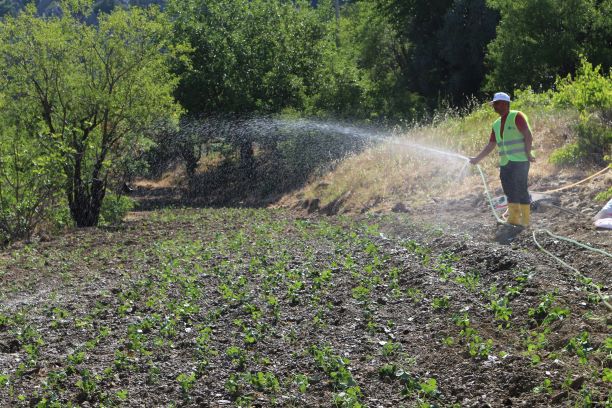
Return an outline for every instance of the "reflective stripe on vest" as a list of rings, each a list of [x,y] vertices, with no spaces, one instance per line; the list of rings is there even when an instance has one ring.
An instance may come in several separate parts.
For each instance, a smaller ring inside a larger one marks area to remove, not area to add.
[[[516,116],[520,111],[510,111],[505,122],[503,134],[503,139],[501,136],[501,118],[498,118],[493,127],[499,152],[500,164],[502,166],[506,165],[509,161],[524,162],[528,160],[525,150],[525,146],[524,137],[521,132],[517,129],[515,122]],[[527,116],[523,114],[528,127],[529,127]]]

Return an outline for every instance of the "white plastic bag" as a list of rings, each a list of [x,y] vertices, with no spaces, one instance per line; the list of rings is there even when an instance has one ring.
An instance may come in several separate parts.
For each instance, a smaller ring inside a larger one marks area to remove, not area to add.
[[[598,220],[608,218],[612,218],[612,199],[610,199],[606,205],[595,215],[594,220]]]

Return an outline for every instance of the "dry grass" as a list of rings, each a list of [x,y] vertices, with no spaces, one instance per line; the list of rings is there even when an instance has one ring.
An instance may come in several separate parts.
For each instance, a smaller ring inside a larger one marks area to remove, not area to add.
[[[291,205],[297,199],[319,199],[321,207],[341,198],[343,202],[343,212],[361,212],[366,210],[387,211],[400,202],[409,207],[419,206],[431,200],[456,198],[475,193],[480,194],[482,190],[481,180],[474,168],[455,158],[423,152],[408,146],[388,143],[376,146],[345,160],[334,170],[321,179],[312,180],[303,190],[284,199],[280,205]],[[468,156],[475,156],[487,143],[495,113],[487,109],[481,109],[466,117],[449,116],[438,118],[433,125],[417,127],[398,135],[398,140],[420,144]],[[530,173],[531,186],[545,187],[545,180],[558,173],[559,169],[548,163],[547,158],[553,150],[563,145],[571,136],[571,128],[577,119],[576,115],[566,112],[543,112],[530,112],[530,121],[534,135],[537,158]],[[501,193],[501,187],[497,175],[497,156],[495,152],[483,161],[482,165],[488,177],[491,190]]]
[[[149,190],[174,188],[185,184],[187,176],[184,165],[177,165],[179,164],[173,166],[166,171],[157,179],[152,179],[138,178],[132,183],[135,187]]]

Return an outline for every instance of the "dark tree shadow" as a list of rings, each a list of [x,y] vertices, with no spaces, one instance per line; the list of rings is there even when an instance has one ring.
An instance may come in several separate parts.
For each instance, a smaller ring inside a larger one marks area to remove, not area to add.
[[[311,179],[322,176],[333,169],[337,164],[349,155],[360,151],[370,144],[366,130],[306,121],[293,121],[269,119],[234,119],[230,124],[226,117],[222,121],[216,118],[216,126],[207,121],[199,136],[195,147],[206,154],[225,152],[221,163],[204,171],[190,174],[188,186],[181,188],[168,188],[157,191],[145,190],[134,190],[131,195],[139,202],[138,210],[149,210],[172,206],[201,207],[261,207],[270,205],[288,193],[302,187]],[[195,126],[191,124],[188,131],[193,135]],[[204,150],[202,144],[208,144]]]

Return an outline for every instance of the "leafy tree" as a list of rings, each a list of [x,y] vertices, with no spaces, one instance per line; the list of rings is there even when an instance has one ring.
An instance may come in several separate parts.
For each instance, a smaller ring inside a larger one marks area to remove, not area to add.
[[[168,2],[168,11],[174,23],[174,30],[177,41],[192,44],[193,50],[188,61],[176,67],[176,72],[182,77],[175,96],[186,109],[192,121],[200,123],[202,118],[234,115],[241,116],[250,113],[277,113],[288,107],[300,111],[306,110],[310,92],[314,90],[321,79],[315,76],[322,57],[321,41],[327,34],[327,28],[320,20],[321,10],[313,9],[307,1],[283,2],[260,0],[173,0]],[[231,132],[232,137],[225,140],[240,152],[240,160],[246,173],[252,173],[253,157],[252,134]],[[207,141],[194,138],[188,119],[184,131],[178,133],[182,148],[180,153],[184,157],[198,157],[201,148],[197,145]],[[187,160],[189,169],[194,169],[193,160]],[[209,139],[210,135],[202,134],[203,139]]]
[[[64,190],[71,214],[78,227],[97,225],[106,190],[116,174],[118,158],[126,159],[147,142],[145,134],[158,120],[175,115],[180,111],[171,96],[177,80],[169,73],[170,43],[170,25],[159,11],[152,9],[115,10],[112,14],[101,16],[98,27],[87,25],[82,17],[91,13],[91,3],[80,0],[62,3],[63,15],[58,17],[38,18],[34,7],[29,7],[16,17],[7,18],[0,26],[0,84],[6,96],[6,112],[18,122],[52,155],[59,155],[61,167],[65,177]]]
[[[380,9],[397,31],[398,38],[406,44],[401,57],[405,78],[412,78],[409,88],[428,99],[430,107],[436,108],[444,98],[460,104],[464,102],[466,97],[479,93],[484,74],[483,60],[487,44],[493,39],[498,18],[497,13],[488,8],[485,0],[438,0],[426,2],[415,0],[377,0]]]
[[[337,44],[332,36],[328,36],[325,40],[323,59],[316,77],[322,79],[312,93],[312,114],[319,116],[328,116],[379,121],[390,119],[412,119],[423,109],[421,98],[409,89],[409,80],[404,74],[401,57],[405,52],[404,44],[398,40],[393,27],[380,13],[374,2],[359,1],[344,6],[338,26],[338,39]]]
[[[3,114],[0,118],[0,244],[17,239],[29,238],[36,227],[51,215],[60,198],[57,192],[62,182],[61,172],[57,155],[52,155],[39,145],[33,134],[23,127],[23,123]]]
[[[313,74],[320,60],[319,40],[325,35],[324,29],[318,21],[316,11],[305,2],[274,2],[262,0],[217,0],[213,1],[193,0],[169,1],[168,8],[174,22],[176,35],[179,41],[187,41],[194,47],[189,64],[178,68],[181,80],[176,96],[190,114],[262,112],[277,112],[288,106],[300,109],[304,106],[306,93],[315,79]]]
[[[612,36],[612,0],[569,0],[565,1],[543,0],[489,0],[489,5],[501,12],[501,21],[497,29],[497,36],[488,48],[487,60],[491,70],[487,76],[486,89],[490,90],[522,88],[528,86],[548,88],[554,84],[557,75],[563,76],[575,72],[581,54],[586,56],[592,63],[608,68],[612,65],[612,54],[609,49]]]
[[[478,95],[484,79],[486,71],[484,61],[487,45],[495,36],[495,28],[499,20],[498,12],[487,7],[484,0],[455,0],[445,15],[443,25],[437,35],[440,46],[439,55],[447,72],[443,83],[445,87],[441,93],[455,99],[454,103],[461,103],[467,96]]]

